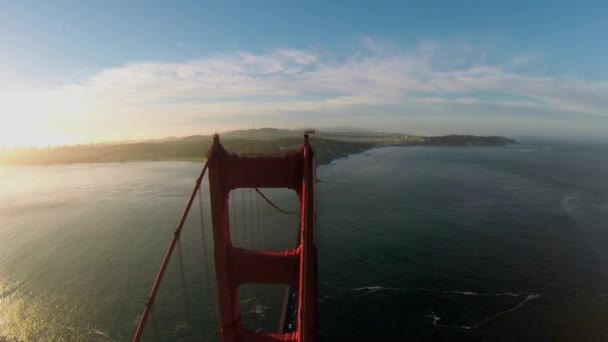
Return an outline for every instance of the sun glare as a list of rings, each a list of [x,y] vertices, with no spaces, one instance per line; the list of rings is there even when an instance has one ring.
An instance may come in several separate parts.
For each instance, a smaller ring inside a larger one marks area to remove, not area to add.
[[[77,143],[83,139],[78,130],[74,130],[74,124],[80,115],[82,107],[79,100],[72,101],[62,96],[54,97],[50,94],[38,93],[30,93],[26,94],[0,94],[0,107],[2,111],[0,115],[0,147],[39,147]]]

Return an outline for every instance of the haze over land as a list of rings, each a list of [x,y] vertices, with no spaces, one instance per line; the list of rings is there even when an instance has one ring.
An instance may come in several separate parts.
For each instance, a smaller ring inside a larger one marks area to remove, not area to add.
[[[183,138],[170,138],[153,141],[82,145],[45,148],[16,149],[0,150],[0,164],[56,164],[102,162],[116,162],[142,160],[202,160],[211,144],[212,135],[197,135]],[[323,164],[335,159],[375,147],[392,146],[493,146],[517,143],[516,141],[508,138],[495,136],[490,137],[482,136],[455,135],[426,137],[413,135],[369,132],[359,130],[352,132],[319,132],[313,135],[313,143],[316,153],[317,163]],[[275,153],[297,148],[302,145],[302,130],[284,130],[268,128],[253,130],[243,130],[221,133],[221,142],[230,151],[241,153]]]

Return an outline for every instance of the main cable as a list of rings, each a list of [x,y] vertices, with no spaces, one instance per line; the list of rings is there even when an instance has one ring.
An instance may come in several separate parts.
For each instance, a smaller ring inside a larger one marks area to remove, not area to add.
[[[261,192],[258,188],[254,188],[257,193],[268,203],[274,208],[280,212],[284,214],[292,215],[297,213],[295,212],[286,211],[280,208],[276,205]]]

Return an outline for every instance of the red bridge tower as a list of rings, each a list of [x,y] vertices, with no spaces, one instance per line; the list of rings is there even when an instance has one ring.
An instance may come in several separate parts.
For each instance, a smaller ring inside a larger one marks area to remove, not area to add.
[[[275,341],[314,342],[318,341],[317,328],[317,250],[315,242],[315,204],[314,199],[315,171],[314,156],[307,133],[303,145],[299,150],[284,153],[259,155],[247,154],[236,154],[227,152],[220,143],[219,136],[215,134],[208,161],[210,191],[216,271],[222,340],[226,342],[249,341],[258,342]],[[299,197],[301,216],[299,244],[295,249],[280,251],[247,250],[235,247],[231,241],[228,198],[230,191],[239,188],[287,188],[296,192]],[[267,333],[250,331],[243,328],[238,297],[239,286],[247,283],[264,284],[286,284],[297,292],[297,326],[294,332]]]

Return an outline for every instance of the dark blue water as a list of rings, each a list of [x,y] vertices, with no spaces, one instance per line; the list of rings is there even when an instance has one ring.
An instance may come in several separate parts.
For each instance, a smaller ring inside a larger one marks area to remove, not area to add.
[[[341,159],[318,169],[318,226],[321,336],[324,341],[359,340],[459,340],[608,341],[608,149],[595,146],[535,144],[495,148],[382,148]],[[0,168],[0,339],[70,341],[124,341],[131,337],[162,256],[201,165],[176,162],[106,164]],[[185,298],[177,262],[172,261],[155,310],[161,340],[186,340],[194,336],[207,340],[217,340],[217,309],[214,274],[204,267],[213,263],[210,231],[206,230],[207,246],[202,246],[199,217],[193,214],[184,230],[183,249],[187,288]],[[247,189],[234,194],[233,237],[241,246],[278,249],[294,246],[298,219],[274,212]],[[239,293],[246,325],[274,329],[285,288],[247,286]],[[294,194],[268,190],[268,196],[287,209],[297,209]],[[255,225],[257,240],[248,235],[252,228],[244,225],[249,214],[259,211],[264,218]],[[209,230],[208,198],[204,198],[206,225]]]
[[[586,147],[517,146],[504,148],[465,149],[453,148],[383,148],[342,160],[320,170],[319,178],[325,180],[318,189],[321,280],[321,317],[322,335],[325,340],[341,340],[348,337],[370,340],[566,340],[608,341],[608,201],[608,155],[606,149]]]

